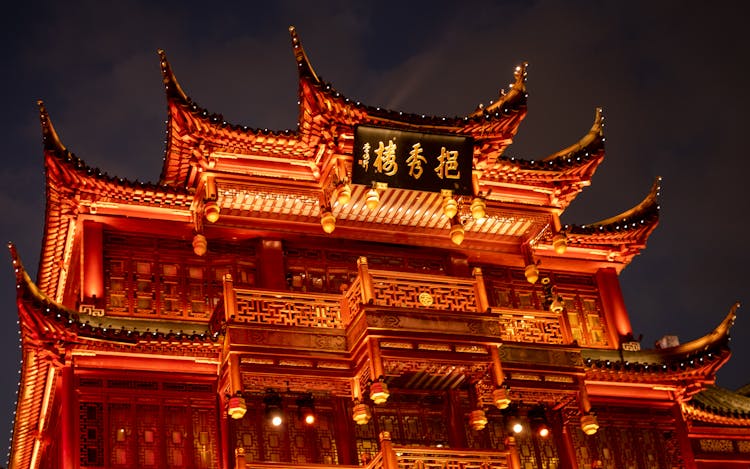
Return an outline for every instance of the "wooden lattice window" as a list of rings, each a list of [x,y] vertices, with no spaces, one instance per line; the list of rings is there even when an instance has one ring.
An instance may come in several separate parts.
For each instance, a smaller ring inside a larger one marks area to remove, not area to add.
[[[159,317],[167,319],[178,318],[201,321],[209,317],[222,294],[224,274],[231,274],[237,286],[250,287],[255,286],[256,276],[255,249],[249,243],[212,241],[209,253],[202,257],[194,255],[189,241],[118,233],[106,231],[105,236],[105,260],[106,314],[117,315],[134,315],[140,317]]]

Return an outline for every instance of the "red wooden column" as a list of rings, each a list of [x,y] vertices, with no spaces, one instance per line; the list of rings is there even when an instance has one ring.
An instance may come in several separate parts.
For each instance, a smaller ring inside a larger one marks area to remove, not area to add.
[[[98,308],[104,307],[104,272],[103,249],[103,231],[102,224],[88,220],[83,224],[83,254],[81,259],[83,275],[83,283],[81,291],[81,301],[85,304],[92,304]]]
[[[611,343],[619,347],[622,337],[627,336],[632,336],[632,327],[625,306],[616,270],[613,267],[599,269],[596,274],[596,279],[608,328]]]
[[[72,364],[66,364],[61,370],[61,377],[58,390],[60,397],[61,412],[60,425],[60,467],[70,468],[74,468],[78,467],[76,455],[76,427],[75,423],[78,418],[75,412],[74,379]]]
[[[287,290],[285,274],[285,266],[282,241],[270,239],[263,239],[260,246],[259,257],[259,287],[275,290]]]

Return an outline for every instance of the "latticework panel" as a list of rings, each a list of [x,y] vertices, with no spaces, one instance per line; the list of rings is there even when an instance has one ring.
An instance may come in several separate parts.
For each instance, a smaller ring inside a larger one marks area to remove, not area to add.
[[[101,467],[104,462],[104,430],[103,407],[103,403],[81,401],[79,405],[79,427],[80,431],[79,436],[79,459],[81,467]]]
[[[499,451],[485,451],[468,453],[448,450],[408,448],[394,447],[398,455],[399,469],[443,469],[450,468],[473,469],[503,469],[508,468],[508,453]]]
[[[500,325],[501,337],[503,341],[514,342],[540,343],[551,344],[562,344],[564,341],[560,316],[552,314],[541,312],[530,313],[526,312],[502,312],[499,319]]]
[[[458,278],[430,275],[411,274],[400,272],[376,271],[370,270],[373,282],[374,303],[379,306],[442,310],[458,312],[477,312],[477,305],[475,291],[475,283],[473,279]]]
[[[234,319],[239,322],[259,324],[306,327],[343,328],[341,317],[341,297],[337,295],[311,295],[299,293],[289,293],[282,295],[278,292],[269,292],[257,290],[236,290],[237,302],[237,315]]]

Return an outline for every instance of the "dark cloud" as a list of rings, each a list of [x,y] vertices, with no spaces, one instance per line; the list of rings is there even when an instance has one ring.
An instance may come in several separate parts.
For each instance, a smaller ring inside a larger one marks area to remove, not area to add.
[[[636,334],[643,333],[646,347],[665,334],[678,334],[683,342],[701,336],[718,324],[734,301],[746,299],[749,256],[745,238],[749,230],[746,147],[750,41],[739,2],[702,2],[478,1],[463,2],[245,2],[209,4],[205,2],[27,2],[7,7],[2,26],[4,109],[0,130],[6,148],[0,188],[3,236],[17,243],[29,269],[35,272],[41,241],[44,192],[40,133],[34,100],[43,98],[65,144],[89,164],[128,179],[157,180],[162,166],[165,103],[156,50],[163,47],[184,89],[199,104],[235,123],[261,128],[296,128],[296,72],[286,27],[295,24],[318,74],[346,95],[372,105],[434,115],[462,115],[493,99],[512,81],[514,66],[529,61],[529,113],[509,153],[535,160],[577,141],[591,126],[595,107],[603,106],[606,118],[607,156],[592,182],[563,216],[564,222],[585,223],[612,216],[640,202],[657,175],[663,176],[661,223],[644,252],[621,274],[622,287]],[[9,265],[0,271],[0,288],[6,313],[0,337],[5,357],[0,432],[9,431],[18,360],[13,281]],[[750,324],[741,308],[732,343],[736,355],[719,374],[719,384],[735,389],[750,380],[743,364],[750,356]]]

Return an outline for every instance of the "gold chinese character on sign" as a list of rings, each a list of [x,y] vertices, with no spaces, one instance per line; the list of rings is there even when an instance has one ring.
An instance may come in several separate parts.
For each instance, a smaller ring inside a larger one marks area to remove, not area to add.
[[[382,141],[379,142],[379,147],[373,151],[377,156],[374,162],[375,167],[377,172],[382,173],[388,176],[392,176],[396,174],[398,169],[398,165],[396,161],[396,145],[393,140],[389,140],[388,145],[384,145]]]
[[[362,166],[363,167],[365,171],[367,171],[369,167],[370,153],[369,155],[370,148],[370,144],[368,143],[364,143],[363,148],[363,153],[362,157],[359,162],[360,166]]]
[[[434,169],[440,179],[460,179],[460,172],[458,169],[458,151],[448,151],[445,147],[441,147],[441,152],[438,158],[439,165]]]
[[[426,158],[422,154],[423,150],[420,143],[415,143],[409,153],[409,157],[407,158],[406,162],[409,167],[409,175],[418,180],[421,176],[423,172],[422,163],[426,163]]]

